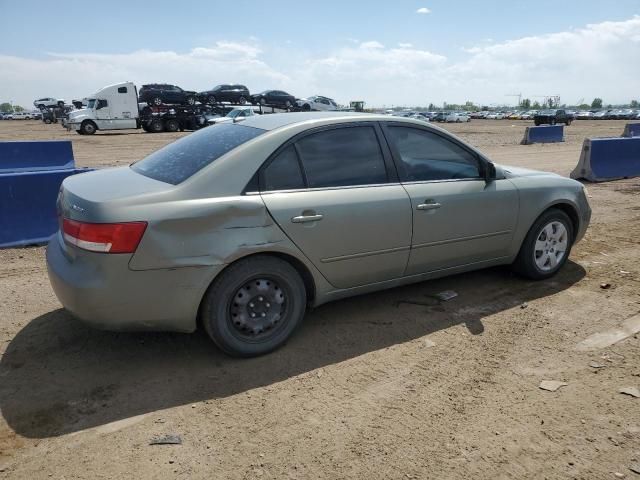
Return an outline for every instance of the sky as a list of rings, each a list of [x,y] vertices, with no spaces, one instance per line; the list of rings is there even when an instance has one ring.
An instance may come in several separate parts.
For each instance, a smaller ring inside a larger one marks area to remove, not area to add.
[[[606,104],[626,103],[640,97],[640,0],[423,0],[340,0],[307,1],[303,0],[164,1],[142,2],[0,0],[0,100],[29,107],[36,97],[80,99],[109,84],[132,80],[139,86],[146,83],[172,83],[189,90],[203,91],[221,83],[243,82],[253,93],[271,88],[282,89],[301,98],[315,94],[327,95],[346,105],[350,100],[365,100],[368,106],[384,107],[473,102],[480,105],[515,104],[517,93],[534,101],[548,95],[560,95],[563,103],[574,104],[601,96]]]

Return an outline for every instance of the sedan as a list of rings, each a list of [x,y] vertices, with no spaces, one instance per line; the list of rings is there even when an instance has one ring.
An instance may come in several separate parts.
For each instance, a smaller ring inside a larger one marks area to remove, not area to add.
[[[60,229],[51,239],[46,254],[50,281],[60,302],[75,316],[98,327],[114,330],[167,330],[192,332],[201,324],[214,342],[227,354],[246,357],[267,353],[283,345],[302,322],[307,308],[342,298],[497,265],[508,265],[528,279],[543,280],[554,276],[566,263],[573,245],[583,237],[592,215],[582,183],[554,174],[494,164],[484,154],[444,130],[415,119],[352,113],[305,112],[254,116],[242,122],[207,127],[166,146],[132,165],[95,171],[65,178],[57,201]]]
[[[333,99],[322,96],[317,95],[296,101],[297,105],[303,110],[308,111],[312,110],[315,111],[334,111],[338,109],[338,105]]]
[[[455,123],[470,122],[471,118],[468,114],[459,112],[453,112],[449,114],[446,117],[445,121],[448,123]]]
[[[283,107],[288,109],[292,107],[296,104],[296,98],[288,93],[280,90],[267,90],[251,96],[251,100],[252,104],[261,105],[271,105]]]
[[[252,107],[240,107],[232,110],[225,116],[219,116],[208,119],[207,123],[211,125],[232,122],[237,122],[242,121],[251,116],[256,115]]]
[[[210,90],[201,92],[198,95],[198,99],[203,103],[213,105],[220,102],[226,102],[243,105],[247,103],[251,96],[247,87],[239,84],[222,84],[214,87]]]

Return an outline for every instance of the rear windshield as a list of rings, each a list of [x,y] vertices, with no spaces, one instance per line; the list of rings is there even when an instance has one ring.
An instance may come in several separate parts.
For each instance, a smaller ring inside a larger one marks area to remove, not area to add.
[[[223,124],[207,127],[164,147],[132,165],[131,168],[138,173],[163,182],[176,185],[182,182],[223,155],[244,143],[262,134],[266,130],[234,124]]]

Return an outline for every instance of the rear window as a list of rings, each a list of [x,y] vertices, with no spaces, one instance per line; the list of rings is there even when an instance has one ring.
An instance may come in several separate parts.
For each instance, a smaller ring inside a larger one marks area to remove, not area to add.
[[[234,124],[224,124],[207,127],[164,147],[131,166],[134,171],[151,178],[170,184],[177,185],[233,149],[265,132],[261,129]]]

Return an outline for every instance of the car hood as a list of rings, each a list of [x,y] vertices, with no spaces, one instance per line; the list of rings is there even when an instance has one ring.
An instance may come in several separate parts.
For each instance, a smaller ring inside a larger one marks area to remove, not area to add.
[[[512,166],[506,165],[498,165],[502,170],[507,178],[523,177],[538,176],[560,176],[553,173]]]

